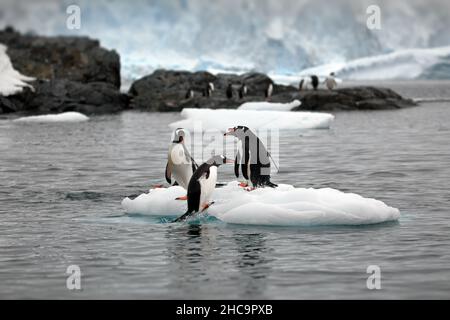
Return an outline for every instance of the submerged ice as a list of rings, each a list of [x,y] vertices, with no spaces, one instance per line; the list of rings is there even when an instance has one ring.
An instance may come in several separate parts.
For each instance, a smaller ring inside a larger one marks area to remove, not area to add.
[[[90,118],[83,114],[76,112],[63,112],[65,113],[55,114],[51,114],[35,116],[22,117],[14,120],[16,122],[80,122],[90,120],[88,119]]]
[[[277,226],[308,226],[331,225],[365,225],[398,220],[400,216],[399,210],[389,206],[378,200],[363,197],[353,193],[346,193],[330,188],[315,189],[311,188],[297,188],[291,185],[280,184],[278,188],[260,188],[249,192],[238,186],[238,182],[234,181],[221,188],[216,188],[213,195],[214,204],[206,211],[211,215],[226,223]],[[187,194],[185,190],[177,185],[167,188],[152,189],[148,193],[142,194],[135,199],[125,198],[122,202],[122,206],[127,213],[160,216],[179,216],[186,211],[186,201],[175,200],[175,198]]]

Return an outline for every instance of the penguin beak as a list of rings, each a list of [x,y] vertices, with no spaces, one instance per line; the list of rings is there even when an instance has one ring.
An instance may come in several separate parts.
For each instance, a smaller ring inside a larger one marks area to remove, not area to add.
[[[224,136],[230,135],[234,135],[232,134],[236,131],[235,130],[234,128],[230,128],[229,127],[228,132],[224,133]]]

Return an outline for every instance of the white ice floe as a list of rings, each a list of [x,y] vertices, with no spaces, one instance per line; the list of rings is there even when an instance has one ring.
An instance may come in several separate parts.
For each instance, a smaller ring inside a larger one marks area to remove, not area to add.
[[[289,103],[282,103],[260,102],[247,102],[238,107],[238,110],[246,110],[267,111],[289,111],[296,107],[300,106],[301,102],[299,100],[295,100]]]
[[[13,95],[21,92],[24,87],[29,87],[33,89],[32,86],[26,83],[28,81],[33,81],[35,78],[25,76],[20,73],[14,69],[9,57],[6,52],[7,48],[4,44],[0,44],[0,95],[5,96]]]
[[[230,127],[238,125],[245,125],[253,130],[262,129],[279,129],[284,130],[291,129],[328,129],[334,119],[334,115],[326,113],[306,112],[265,111],[248,110],[210,109],[196,109],[186,108],[182,110],[181,115],[184,119],[170,124],[171,129],[184,128],[188,130],[194,130],[200,126],[202,130],[206,131],[215,130],[225,130]]]
[[[78,112],[63,112],[65,113],[55,114],[51,114],[35,116],[31,116],[19,118],[14,120],[16,122],[80,122],[90,120],[88,119],[90,118],[85,115]]]
[[[257,225],[290,226],[343,225],[357,225],[372,224],[398,220],[400,216],[399,210],[377,200],[363,197],[352,193],[346,193],[330,188],[317,189],[309,188],[296,188],[290,185],[280,184],[278,188],[261,188],[249,192],[238,186],[238,181],[229,182],[225,187],[215,189],[212,200],[216,202],[208,210],[209,214],[227,223]],[[178,186],[166,188],[154,189],[147,194],[142,194],[133,200],[126,198],[122,201],[123,208],[128,213],[163,216],[179,216],[186,211],[186,201],[175,200],[175,198],[186,194],[185,190]]]

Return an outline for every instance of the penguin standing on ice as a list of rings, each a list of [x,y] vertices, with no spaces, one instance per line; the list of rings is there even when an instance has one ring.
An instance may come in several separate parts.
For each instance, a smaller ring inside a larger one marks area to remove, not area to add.
[[[265,91],[265,95],[266,99],[268,99],[272,96],[273,90],[273,84],[271,83],[270,82]]]
[[[228,84],[226,91],[226,95],[228,99],[231,99],[233,96],[233,91],[232,84]]]
[[[325,83],[326,87],[330,90],[333,90],[336,86],[337,88],[337,83],[335,79],[335,75],[334,72],[331,72],[329,76],[325,79]]]
[[[246,126],[237,126],[229,129],[223,136],[234,136],[239,140],[240,146],[235,158],[234,166],[235,176],[239,178],[239,169],[241,169],[242,174],[246,180],[251,182],[253,188],[269,186],[273,188],[278,186],[270,181],[270,171],[271,167],[270,158],[271,156],[259,138]],[[242,183],[241,186],[245,186]]]
[[[175,130],[174,138],[169,148],[168,156],[168,160],[166,165],[165,174],[166,181],[170,184],[172,183],[172,177],[174,178],[175,182],[182,187],[186,189],[188,188],[189,181],[198,166],[194,160],[189,153],[184,143],[185,132],[181,127]],[[181,197],[180,200],[184,200],[184,197]]]
[[[319,83],[319,79],[316,75],[312,75],[311,78],[311,83],[313,87],[314,90],[317,90]]]
[[[212,203],[209,202],[216,185],[217,179],[217,171],[219,166],[226,163],[231,163],[234,161],[228,160],[225,156],[222,155],[218,156],[214,156],[206,162],[199,166],[192,176],[189,182],[187,192],[188,207],[187,212],[172,222],[179,222],[184,221],[193,214],[206,210]]]

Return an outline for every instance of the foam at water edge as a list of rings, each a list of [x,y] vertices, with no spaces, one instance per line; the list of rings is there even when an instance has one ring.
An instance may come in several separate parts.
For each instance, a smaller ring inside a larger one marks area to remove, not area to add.
[[[398,220],[400,216],[399,210],[377,200],[363,197],[352,193],[345,193],[331,188],[315,189],[296,188],[290,185],[280,184],[277,189],[263,188],[248,192],[238,186],[238,181],[232,181],[222,188],[216,188],[213,195],[214,204],[208,210],[209,214],[227,223],[276,226],[306,226],[329,225],[365,225]],[[153,189],[147,194],[143,194],[133,200],[126,198],[122,201],[122,206],[127,213],[133,213],[163,216],[179,216],[186,211],[186,201],[175,200],[175,198],[187,194],[183,188],[178,186],[169,188]]]

